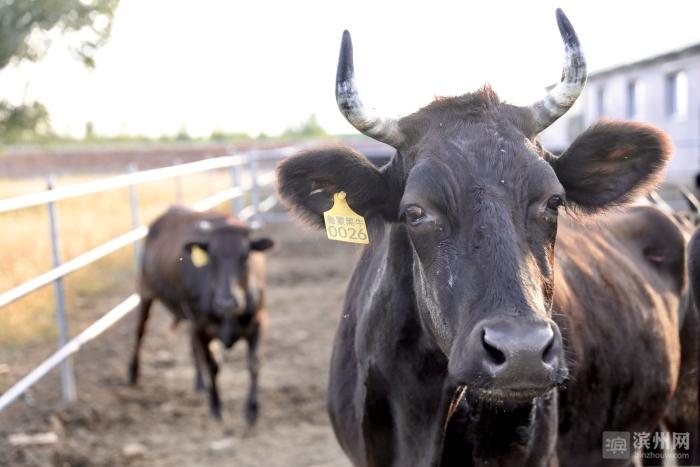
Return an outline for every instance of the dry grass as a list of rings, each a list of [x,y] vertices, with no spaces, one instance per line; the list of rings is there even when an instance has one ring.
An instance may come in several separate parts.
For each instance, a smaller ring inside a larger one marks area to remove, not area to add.
[[[57,206],[61,258],[66,261],[132,228],[127,188],[59,202]],[[8,290],[51,268],[49,225],[46,205],[0,215],[0,285],[0,293]],[[54,286],[48,286],[0,309],[0,346],[14,346],[53,338],[56,333],[54,321]],[[128,247],[68,276],[65,281],[66,301],[69,318],[74,321],[81,302],[87,297],[103,294],[112,289],[124,290],[124,281],[130,281],[128,288],[133,288],[135,265],[133,247]],[[138,186],[139,216],[141,223],[148,224],[176,200],[176,181],[172,179]],[[180,181],[182,203],[190,204],[230,186],[230,178],[224,170],[207,174],[190,175]],[[0,178],[0,199],[44,189],[44,181],[40,179],[8,180]],[[74,176],[57,178],[58,187],[86,181],[97,177]],[[89,310],[90,315],[96,317],[108,310]],[[79,329],[72,329],[74,335]]]

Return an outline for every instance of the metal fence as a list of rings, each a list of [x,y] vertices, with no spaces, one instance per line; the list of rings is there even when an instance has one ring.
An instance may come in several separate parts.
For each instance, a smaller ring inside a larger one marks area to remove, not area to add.
[[[220,157],[139,172],[133,164],[129,166],[129,173],[107,178],[54,189],[53,177],[47,177],[47,190],[40,192],[0,200],[0,214],[42,205],[47,206],[51,237],[52,269],[0,294],[0,308],[53,282],[55,292],[56,322],[58,333],[58,350],[0,396],[0,412],[7,407],[54,368],[60,365],[62,394],[65,401],[76,400],[76,388],[74,376],[69,357],[89,341],[98,336],[138,306],[141,298],[136,294],[131,295],[73,338],[68,340],[69,333],[64,301],[63,277],[129,245],[134,244],[137,268],[140,262],[141,249],[139,241],[148,234],[147,226],[140,226],[136,186],[145,183],[168,179],[176,179],[176,199],[180,201],[182,190],[180,184],[181,177],[221,169],[229,169],[232,186],[194,204],[193,208],[201,211],[210,209],[228,201],[232,201],[232,210],[241,219],[259,225],[263,218],[278,202],[274,192],[261,201],[261,190],[272,185],[274,180],[273,170],[260,172],[260,162],[277,160],[296,152],[295,146],[261,151],[252,150],[246,153]],[[56,203],[64,200],[112,190],[128,187],[132,227],[131,231],[118,236],[66,262],[62,262],[59,253],[60,240],[57,226]],[[251,202],[244,207],[245,197]]]

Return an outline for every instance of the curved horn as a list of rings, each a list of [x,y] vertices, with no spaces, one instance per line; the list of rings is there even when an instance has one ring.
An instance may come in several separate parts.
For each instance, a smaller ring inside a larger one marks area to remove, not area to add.
[[[355,84],[352,45],[350,34],[346,29],[343,34],[336,76],[336,101],[341,112],[350,123],[358,130],[368,136],[395,147],[401,143],[404,138],[399,128],[398,119],[384,118],[374,114],[362,104]]]
[[[540,133],[565,113],[575,102],[583,90],[587,77],[586,62],[576,34],[570,22],[561,9],[556,9],[556,18],[565,49],[565,62],[561,81],[541,100],[530,106],[535,122],[535,134]]]
[[[694,214],[700,213],[700,200],[689,190],[685,187],[679,184],[678,188],[689,207],[689,208]]]
[[[647,199],[655,206],[661,210],[665,212],[673,212],[673,210],[669,204],[660,196],[658,192],[654,190],[647,194]]]

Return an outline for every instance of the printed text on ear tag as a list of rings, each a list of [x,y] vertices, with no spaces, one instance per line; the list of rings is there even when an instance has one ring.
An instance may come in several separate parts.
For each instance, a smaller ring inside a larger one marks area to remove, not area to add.
[[[346,193],[342,191],[334,194],[334,203],[331,209],[323,213],[326,229],[327,237],[332,240],[347,242],[352,243],[365,244],[369,244],[367,229],[365,223],[364,218],[353,211],[348,204],[346,200]]]
[[[208,264],[209,260],[207,252],[199,246],[194,245],[191,250],[190,257],[192,262],[195,267],[200,268]]]

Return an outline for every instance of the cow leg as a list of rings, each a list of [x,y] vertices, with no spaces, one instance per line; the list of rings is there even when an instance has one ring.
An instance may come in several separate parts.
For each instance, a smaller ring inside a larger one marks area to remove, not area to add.
[[[198,359],[195,356],[194,360],[195,370],[195,392],[203,392],[206,388],[203,378],[202,373]]]
[[[221,421],[221,405],[216,384],[216,378],[218,371],[218,366],[209,348],[209,343],[211,339],[207,337],[193,325],[191,335],[192,347],[196,365],[197,371],[204,370],[206,373],[206,381],[203,382],[208,384],[208,388],[210,408],[210,413],[213,418]]]
[[[194,346],[194,341],[193,344],[193,361],[195,368],[195,391],[199,393],[204,391],[206,388],[202,373],[202,367],[203,355],[199,355]],[[189,306],[186,302],[181,302],[181,308],[182,314],[190,321],[192,328],[191,332],[195,332],[194,330],[196,319]]]
[[[146,325],[150,312],[150,308],[154,299],[150,297],[142,297],[139,309],[139,316],[137,326],[136,340],[134,346],[132,356],[128,370],[128,383],[132,385],[136,384],[139,376],[139,362],[141,345],[145,333]]]
[[[245,419],[249,425],[254,425],[257,419],[259,406],[258,403],[258,376],[260,364],[258,355],[258,351],[260,336],[260,327],[256,324],[254,330],[250,333],[246,339],[248,344],[247,365],[250,377],[250,381],[249,392],[245,408]]]

